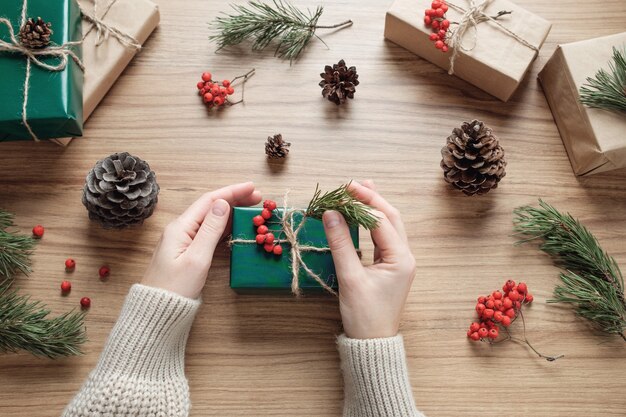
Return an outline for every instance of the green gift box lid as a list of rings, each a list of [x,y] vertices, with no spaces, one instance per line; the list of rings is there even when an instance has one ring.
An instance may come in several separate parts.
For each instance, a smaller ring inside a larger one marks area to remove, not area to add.
[[[82,136],[83,126],[83,72],[72,58],[68,56],[68,66],[62,71],[50,71],[31,62],[31,70],[27,93],[28,97],[26,114],[29,125],[39,139]],[[26,18],[31,17],[35,19],[40,16],[45,22],[50,22],[52,31],[51,44],[60,45],[72,41],[82,41],[81,12],[76,0],[1,0],[0,5],[0,16],[9,20],[12,24],[15,35],[19,40],[22,6],[27,2]],[[27,59],[23,54],[0,51],[0,134],[0,141],[25,140],[33,140],[22,120]],[[3,23],[0,27],[0,39],[10,43],[9,29]],[[38,56],[40,60],[50,65],[57,65],[60,58],[47,56]],[[83,50],[79,44],[69,47],[80,58]]]
[[[250,293],[266,291],[287,292],[291,290],[292,270],[291,245],[287,243],[281,243],[284,252],[279,256],[266,252],[262,246],[255,243],[239,243],[233,242],[231,249],[231,260],[230,287],[238,293]],[[302,251],[302,260],[309,268],[320,276],[331,288],[338,290],[336,274],[331,252],[312,252]],[[233,214],[233,240],[247,240],[254,241],[256,236],[256,228],[252,221],[253,217],[261,213],[262,208],[235,207]],[[304,245],[314,246],[322,248],[329,247],[322,223],[319,219],[305,218],[304,223],[298,234],[298,242]],[[300,267],[298,273],[300,288],[304,291],[323,291],[323,288]],[[274,231],[281,229],[280,218],[283,212],[283,208],[278,208],[266,224],[277,237],[284,238]],[[350,232],[354,245],[358,249],[359,241],[359,232],[358,227],[351,227]],[[303,216],[299,213],[295,213],[293,218],[295,228],[301,223]]]

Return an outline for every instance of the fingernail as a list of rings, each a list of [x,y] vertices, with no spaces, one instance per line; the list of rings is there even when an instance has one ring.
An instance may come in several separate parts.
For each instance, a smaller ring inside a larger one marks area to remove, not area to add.
[[[225,215],[226,213],[229,209],[230,208],[228,204],[225,200],[219,199],[213,203],[212,212],[215,215],[220,217]]]
[[[340,218],[340,214],[338,212],[334,211],[326,211],[323,217],[323,221],[326,227],[329,228],[333,228],[339,225],[341,220]]]

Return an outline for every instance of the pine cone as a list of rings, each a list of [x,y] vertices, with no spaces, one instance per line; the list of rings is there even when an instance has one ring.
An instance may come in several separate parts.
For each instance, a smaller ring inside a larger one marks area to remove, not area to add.
[[[492,130],[480,121],[474,120],[470,122],[466,122],[459,128],[455,128],[452,134],[447,139],[447,145],[441,149],[442,158],[441,165],[444,171],[444,179],[468,195],[483,194],[497,187],[498,183],[505,175],[506,160],[504,151],[496,137],[492,134]]]
[[[322,96],[338,105],[344,103],[349,98],[354,99],[355,87],[359,84],[357,71],[354,66],[348,68],[342,58],[339,63],[332,66],[326,65],[323,73],[320,74],[323,80],[319,84],[322,89]]]
[[[268,137],[267,141],[265,144],[265,152],[269,158],[282,158],[286,157],[289,152],[289,148],[291,143],[284,141],[281,134],[277,134],[272,137]]]
[[[24,46],[31,49],[39,49],[47,47],[50,43],[50,39],[52,32],[50,23],[43,21],[41,17],[39,17],[35,20],[31,17],[21,26],[19,33],[19,41]]]
[[[158,200],[159,186],[156,181],[155,173],[151,171],[148,163],[127,153],[116,153],[96,163],[95,167],[87,174],[82,201],[89,212],[90,219],[98,221],[104,228],[123,228],[131,225],[140,224],[153,213]]]

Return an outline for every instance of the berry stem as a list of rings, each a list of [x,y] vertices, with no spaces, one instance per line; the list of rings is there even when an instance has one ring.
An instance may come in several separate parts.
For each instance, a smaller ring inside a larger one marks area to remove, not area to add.
[[[235,102],[231,102],[230,105],[233,105],[238,104],[244,101],[245,84],[250,77],[255,74],[255,67],[245,74],[234,77],[231,81],[231,85],[236,81],[240,79],[243,79],[241,92],[242,91],[241,99],[239,101]]]
[[[347,20],[345,21],[337,24],[331,25],[316,25],[312,26],[312,28],[317,29],[331,29],[350,26],[353,24],[353,20]]]
[[[548,356],[544,355],[534,348],[527,338],[526,333],[526,328],[525,321],[521,307],[519,311],[519,315],[522,319],[523,331],[523,339],[516,338],[512,336],[509,331],[505,328],[506,331],[510,340],[519,343],[524,343],[541,358],[543,358],[550,362],[554,361],[560,358],[564,357],[564,355]]]

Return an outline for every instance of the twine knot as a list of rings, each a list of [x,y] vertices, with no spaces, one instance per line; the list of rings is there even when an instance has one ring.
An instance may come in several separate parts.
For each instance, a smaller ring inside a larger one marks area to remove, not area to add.
[[[134,37],[102,21],[110,9],[118,0],[111,0],[105,8],[104,12],[101,18],[98,18],[98,0],[94,0],[94,10],[92,15],[81,7],[81,12],[84,19],[92,24],[92,28],[89,29],[85,35],[86,36],[92,29],[96,29],[96,40],[95,45],[99,46],[107,40],[110,35],[113,35],[122,45],[139,50],[142,48],[141,43]]]

